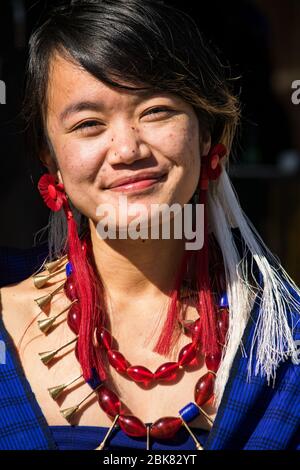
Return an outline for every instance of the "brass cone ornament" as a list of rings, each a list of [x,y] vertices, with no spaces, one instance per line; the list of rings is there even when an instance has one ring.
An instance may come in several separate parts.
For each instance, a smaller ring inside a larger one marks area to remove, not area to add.
[[[100,388],[102,384],[97,387],[79,402],[76,406],[70,407],[60,411],[61,414],[70,424],[74,415],[79,409],[82,404],[91,396]]]
[[[77,337],[63,345],[56,349],[51,351],[47,351],[45,352],[39,353],[40,358],[45,365],[47,365],[56,355],[56,354],[69,345],[76,341],[77,341],[78,337],[77,335]]]
[[[150,425],[146,424],[147,432],[147,439],[146,450],[150,450]]]
[[[73,304],[77,302],[77,300],[75,300],[66,307],[59,313],[56,315],[55,316],[40,320],[37,322],[38,324],[39,329],[44,333],[46,333],[51,329],[57,318],[67,311]]]
[[[49,280],[50,280],[55,276],[58,274],[63,273],[65,270],[65,268],[62,268],[62,269],[56,272],[48,274],[38,274],[34,276],[33,275],[34,286],[39,289],[45,286]]]
[[[48,391],[50,395],[53,399],[54,400],[56,400],[66,388],[66,386],[65,384],[61,384],[63,385],[56,386],[49,388],[48,387]]]
[[[107,432],[103,440],[100,445],[96,448],[93,450],[103,450],[103,449],[105,446],[106,441],[110,435],[120,415],[118,413],[115,417],[113,422]]]
[[[197,451],[198,450],[203,450],[203,448],[202,446],[197,439],[194,434],[189,427],[183,418],[180,416],[181,419],[183,424],[191,436],[195,443]]]
[[[74,406],[60,411],[62,415],[70,424],[72,420],[72,418],[77,411],[78,411],[79,407],[79,405],[78,405],[76,406]]]
[[[67,383],[52,387],[48,388],[48,391],[51,397],[55,400],[57,399],[66,388],[84,376],[81,374]]]
[[[34,300],[41,309],[42,309],[50,303],[54,295],[56,294],[64,287],[65,283],[64,281],[60,286],[59,286],[51,293],[46,294],[38,298],[34,299]]]
[[[46,365],[54,358],[57,353],[57,351],[55,350],[53,351],[49,351],[41,353],[39,353],[39,355],[43,363]]]
[[[45,266],[45,267],[49,273],[52,273],[58,269],[62,263],[62,262],[67,261],[67,255],[64,255],[63,257],[57,260],[50,262],[46,263]]]
[[[53,296],[50,292],[49,294],[47,294],[34,300],[41,309],[43,309],[51,300]]]
[[[56,319],[56,317],[51,317],[46,319],[40,320],[38,322],[38,326],[40,330],[44,333],[46,333],[50,330]]]
[[[196,403],[195,404],[198,408],[200,411],[206,418],[210,423],[212,425],[213,425],[213,421],[205,411]]]

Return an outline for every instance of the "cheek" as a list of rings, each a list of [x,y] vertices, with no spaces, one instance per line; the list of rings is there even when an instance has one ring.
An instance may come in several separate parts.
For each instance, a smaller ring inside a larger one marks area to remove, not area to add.
[[[101,149],[98,142],[92,141],[84,141],[84,142],[73,140],[69,141],[61,142],[57,147],[56,153],[59,165],[65,184],[77,184],[85,181],[89,181],[93,180],[98,170],[102,160]]]
[[[162,135],[159,136],[159,144],[161,153],[167,157],[174,165],[182,167],[184,171],[196,170],[200,160],[199,152],[200,152],[197,126],[193,124],[188,125],[182,124],[169,126]]]
[[[198,123],[178,123],[169,126],[156,134],[157,139],[155,143],[152,139],[152,146],[158,150],[160,154],[170,162],[172,166],[172,177],[170,180],[170,194],[172,194],[173,202],[187,203],[195,192],[198,183],[200,171],[200,151]]]
[[[190,125],[190,126],[179,129],[176,135],[174,131],[170,133],[170,142],[172,142],[173,152],[172,157],[178,169],[178,178],[177,197],[185,203],[191,198],[195,191],[198,183],[200,171],[200,149],[197,125]]]

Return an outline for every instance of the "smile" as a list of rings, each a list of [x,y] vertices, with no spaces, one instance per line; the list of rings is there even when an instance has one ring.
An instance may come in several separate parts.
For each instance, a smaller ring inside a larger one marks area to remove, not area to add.
[[[159,178],[154,178],[137,181],[135,182],[117,186],[112,188],[108,188],[107,190],[117,192],[130,193],[143,192],[149,188],[159,183],[164,181],[168,178],[166,174]]]

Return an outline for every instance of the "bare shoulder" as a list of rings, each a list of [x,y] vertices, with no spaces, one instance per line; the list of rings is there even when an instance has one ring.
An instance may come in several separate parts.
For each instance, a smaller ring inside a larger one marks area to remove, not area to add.
[[[11,333],[16,332],[17,329],[22,327],[26,321],[30,318],[32,311],[32,304],[29,300],[33,297],[34,287],[32,280],[32,276],[26,279],[18,283],[9,285],[1,288],[0,292],[1,298],[1,309],[0,313],[5,327]]]
[[[12,284],[5,286],[0,289],[0,299],[1,303],[0,308],[0,315],[4,324],[4,326],[16,343],[17,343],[30,323],[41,311],[35,300],[37,298],[46,293],[45,291],[52,291],[51,286],[55,285],[58,281],[63,279],[62,274],[56,276],[51,280],[52,282],[43,289],[37,289],[34,284],[32,275],[19,283]],[[39,272],[40,275],[47,274],[47,270]]]

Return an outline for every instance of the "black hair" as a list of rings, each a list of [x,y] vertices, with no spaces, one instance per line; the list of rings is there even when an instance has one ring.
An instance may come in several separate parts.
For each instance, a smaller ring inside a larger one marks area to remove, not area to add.
[[[49,71],[49,65],[54,53],[59,53],[65,58],[78,64],[95,77],[108,84],[116,87],[142,89],[148,88],[175,93],[193,105],[203,128],[211,134],[212,143],[222,141],[230,146],[239,118],[239,109],[238,102],[231,90],[227,66],[222,65],[216,54],[204,39],[193,19],[184,12],[158,0],[78,0],[53,8],[33,33],[29,42],[29,57],[27,71],[27,80],[24,104],[27,134],[30,139],[30,150],[32,155],[39,155],[42,146],[51,147],[44,124],[44,117],[47,111],[47,90]]]

